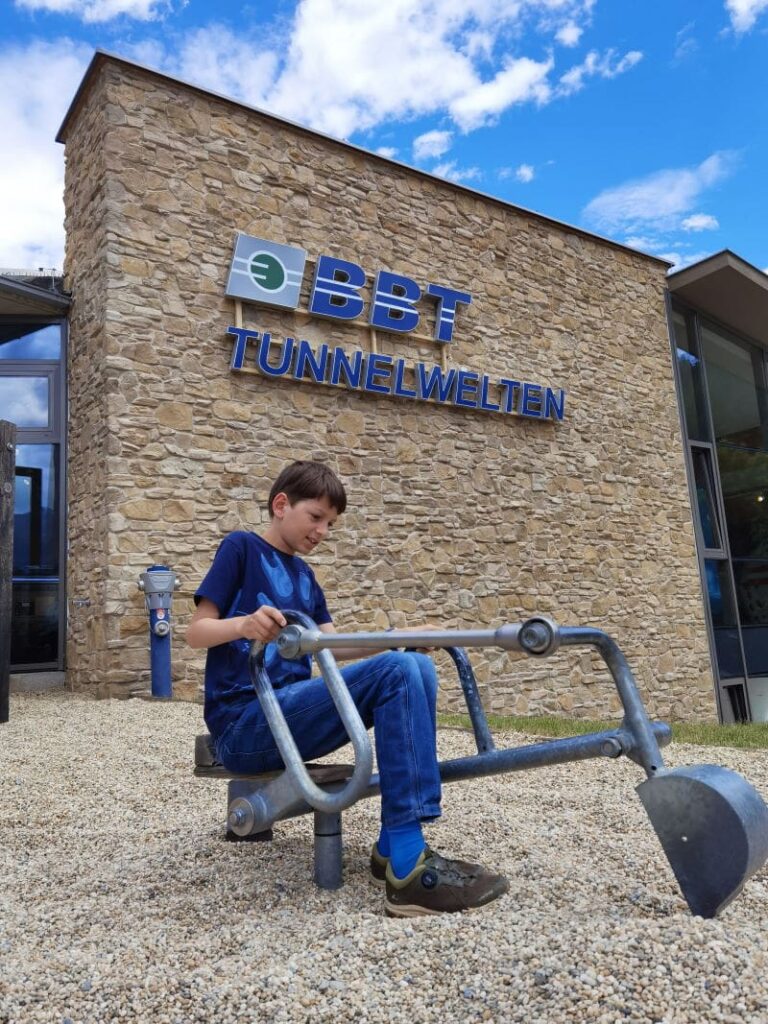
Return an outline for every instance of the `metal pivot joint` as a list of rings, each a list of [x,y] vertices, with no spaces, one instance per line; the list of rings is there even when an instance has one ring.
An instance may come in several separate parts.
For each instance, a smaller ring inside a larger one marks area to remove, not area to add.
[[[171,657],[171,613],[173,593],[181,584],[180,578],[166,565],[154,564],[140,574],[137,585],[139,590],[145,594],[145,604],[149,619],[151,675],[151,691],[153,697],[167,699],[172,698]]]

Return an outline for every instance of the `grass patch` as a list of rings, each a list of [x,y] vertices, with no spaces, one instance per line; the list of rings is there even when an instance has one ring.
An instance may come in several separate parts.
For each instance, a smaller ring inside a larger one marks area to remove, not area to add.
[[[768,749],[768,723],[757,723],[725,725],[694,723],[672,723],[673,741],[705,746]],[[619,722],[561,718],[552,716],[511,716],[487,715],[489,726],[493,732],[510,731],[521,732],[540,737],[567,737],[601,731],[615,727]],[[471,729],[471,723],[468,715],[450,714],[438,714],[439,725]]]

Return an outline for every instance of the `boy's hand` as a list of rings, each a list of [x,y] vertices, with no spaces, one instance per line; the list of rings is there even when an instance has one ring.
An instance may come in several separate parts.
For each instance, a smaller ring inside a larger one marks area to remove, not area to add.
[[[239,619],[240,632],[242,637],[251,640],[258,640],[264,643],[270,642],[276,638],[282,628],[287,625],[287,621],[280,611],[273,607],[266,605],[262,605],[252,614]]]
[[[413,632],[436,631],[441,629],[442,627],[432,623],[425,623],[418,626],[411,626],[397,627],[398,631]],[[430,652],[435,650],[435,648],[429,647],[409,648],[406,648],[419,652]]]

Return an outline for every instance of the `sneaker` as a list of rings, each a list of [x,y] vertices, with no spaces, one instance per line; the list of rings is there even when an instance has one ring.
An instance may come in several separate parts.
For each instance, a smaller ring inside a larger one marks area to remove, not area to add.
[[[386,878],[386,870],[390,860],[380,854],[376,842],[371,847],[370,864],[370,873],[375,883],[384,886]]]
[[[370,873],[373,880],[378,885],[384,886],[386,881],[386,870],[390,860],[379,853],[377,843],[374,843],[371,848],[370,861]],[[458,866],[462,871],[470,873],[478,873],[484,870],[481,865],[458,860],[453,862],[454,866]],[[427,844],[426,849],[426,856],[433,852]]]
[[[405,917],[457,912],[481,907],[491,902],[508,891],[509,883],[505,876],[492,872],[481,866],[444,858],[427,847],[413,869],[405,879],[396,879],[389,864],[386,869],[386,899],[385,908],[388,916]]]

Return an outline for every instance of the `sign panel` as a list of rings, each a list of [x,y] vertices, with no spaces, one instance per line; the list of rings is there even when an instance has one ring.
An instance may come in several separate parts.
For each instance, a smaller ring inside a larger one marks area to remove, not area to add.
[[[285,377],[394,397],[561,422],[565,411],[565,390],[504,375],[493,376],[481,371],[451,368],[360,350],[350,351],[291,337],[278,340],[269,332],[230,326],[227,332],[235,337],[230,367],[233,371],[254,370],[267,377]],[[430,283],[423,285],[401,274],[380,268],[372,277],[358,263],[322,253],[317,257],[306,310],[313,316],[350,323],[363,317],[371,328],[403,336],[417,330],[424,316],[419,304],[428,299],[434,310],[433,340],[443,347],[453,342],[458,308],[472,304],[472,294],[445,285]],[[240,300],[286,309],[298,309],[307,261],[306,250],[238,232],[225,294]]]
[[[294,309],[298,306],[307,255],[306,251],[300,248],[288,246],[245,234],[239,233],[236,242],[225,293],[231,297],[278,307]]]

